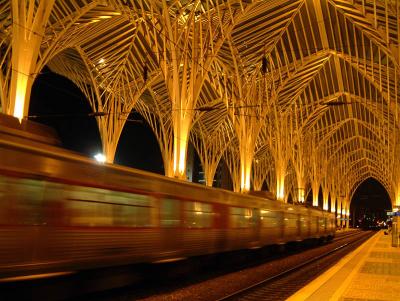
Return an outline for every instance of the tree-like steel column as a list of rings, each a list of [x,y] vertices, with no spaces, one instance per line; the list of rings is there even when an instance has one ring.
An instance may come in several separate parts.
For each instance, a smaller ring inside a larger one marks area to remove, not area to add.
[[[392,208],[396,207],[400,207],[400,145],[399,140],[400,140],[398,136],[395,136],[394,139],[395,144],[395,148],[393,151],[393,157],[392,176],[392,180],[391,184],[392,188],[391,198]],[[400,6],[399,4],[399,8],[400,10]]]
[[[33,82],[36,76],[39,51],[46,27],[47,22],[54,4],[54,0],[40,1],[37,5],[35,0],[12,0],[13,27],[12,48],[12,72],[10,92],[10,100],[8,106],[4,109],[7,114],[12,115],[20,120],[27,115],[29,106],[30,95]]]
[[[206,129],[202,128],[196,133],[192,130],[191,135],[191,141],[196,149],[200,159],[203,169],[204,173],[205,183],[208,186],[213,186],[213,182],[216,170],[221,159],[226,149],[229,145],[232,139],[231,136],[233,134],[230,128],[225,124],[221,124],[221,127],[216,129],[213,133],[209,133]],[[197,126],[202,127],[199,122]]]
[[[337,212],[336,219],[336,225],[339,227],[341,227],[342,223],[341,225],[342,211],[342,198],[340,198],[342,197],[338,198],[337,203],[336,214]]]
[[[326,183],[327,179],[325,177],[323,181],[322,182],[323,203],[323,209],[324,211],[328,211],[329,207],[329,193],[328,184]]]
[[[194,113],[203,84],[209,75],[208,71],[215,58],[217,53],[223,42],[222,33],[216,40],[210,33],[219,34],[218,31],[225,31],[225,20],[219,20],[219,27],[215,33],[215,29],[209,30],[212,26],[209,13],[203,18],[204,7],[208,9],[214,5],[210,2],[194,1],[181,6],[176,3],[171,4],[163,0],[161,7],[157,1],[151,3],[151,20],[146,21],[153,29],[159,32],[162,40],[162,44],[157,55],[167,88],[172,106],[173,142],[173,176],[182,179],[186,179],[186,157],[190,131],[193,125]],[[217,4],[214,9],[219,13],[221,8]],[[159,28],[160,21],[163,27],[161,32]],[[203,25],[205,19],[209,24]],[[203,43],[208,40],[208,44]],[[174,16],[171,11],[175,12]]]
[[[252,167],[256,150],[256,143],[259,137],[260,132],[264,124],[267,113],[270,112],[269,103],[269,96],[271,87],[267,83],[268,79],[264,76],[257,76],[243,80],[238,71],[238,62],[235,61],[236,70],[237,94],[237,99],[233,99],[234,106],[232,118],[238,141],[240,164],[240,191],[245,192],[250,190],[251,177]],[[254,99],[258,99],[259,105],[254,105]]]
[[[348,229],[350,225],[349,221],[350,213],[350,202],[347,198],[346,200],[345,207],[344,206],[345,210],[345,227]]]
[[[5,16],[0,24],[0,32],[2,33],[0,36],[0,48],[4,50],[0,52],[0,112],[4,113],[8,112],[8,108],[10,104],[9,93],[10,91],[9,86],[11,79],[11,72],[8,71],[12,69],[12,16],[10,12],[11,10],[11,1],[4,1],[0,3],[0,15]]]
[[[334,167],[331,171],[332,173],[330,180],[330,211],[331,213],[335,213],[336,211],[336,207],[337,189],[335,184],[336,170]]]
[[[143,117],[151,127],[159,145],[164,165],[164,172],[165,176],[172,177],[173,173],[172,159],[173,155],[173,136],[171,114],[165,113],[170,111],[171,104],[169,99],[162,100],[159,94],[160,90],[154,91],[153,89],[149,89],[150,93],[150,97],[154,100],[154,103],[147,103],[147,97],[141,97],[135,107],[135,108]]]
[[[90,3],[72,2],[71,6],[66,5],[63,1],[46,0],[35,1],[33,0],[21,0],[23,1],[12,0],[11,5],[12,14],[11,65],[5,67],[7,71],[4,76],[0,76],[0,81],[2,85],[2,89],[9,88],[8,92],[3,90],[2,97],[2,109],[5,113],[21,119],[27,116],[29,108],[31,90],[34,81],[41,70],[56,54],[70,45],[61,43],[62,38],[73,40],[74,38],[70,31],[81,16],[87,13],[98,5],[98,1],[94,1]],[[57,8],[58,14],[53,14]],[[50,26],[52,30],[47,30]]]
[[[292,147],[292,160],[294,168],[296,173],[297,187],[297,197],[299,203],[305,203],[305,194],[306,176],[306,172],[307,164],[309,164],[309,159],[307,154],[307,150],[305,145],[309,139],[300,133],[302,132],[295,134],[292,130],[290,134],[291,135]],[[296,128],[300,128],[297,123],[298,118],[295,118],[296,124]]]
[[[288,150],[289,137],[287,121],[287,115],[281,115],[276,106],[273,111],[274,116],[271,121],[269,130],[270,134],[270,138],[269,145],[275,161],[276,187],[276,198],[281,201],[285,201],[285,180],[287,168],[288,160],[290,154]]]
[[[322,209],[326,211],[328,211],[329,207],[329,187],[328,168],[328,160],[326,152],[324,152],[321,157],[320,159],[322,163],[321,174],[322,172],[322,177],[323,177],[321,182],[322,186],[323,201],[323,205]]]
[[[313,195],[313,206],[317,207],[319,203],[319,191],[321,179],[321,164],[317,149],[316,148],[314,140],[313,140],[311,145],[312,149],[311,170],[311,183]]]
[[[238,192],[242,191],[241,190],[240,181],[241,183],[240,170],[240,162],[237,158],[239,157],[239,153],[237,145],[237,141],[232,141],[227,148],[223,156],[226,163],[230,172],[231,177],[233,186],[233,191]]]
[[[253,162],[252,167],[253,165],[252,171],[253,171],[252,175],[253,189],[256,191],[261,191],[263,186],[264,182],[268,180],[268,176],[272,173],[274,173],[274,161],[270,153],[269,152],[265,154],[257,154]],[[270,190],[271,192],[271,186]]]
[[[259,131],[260,127],[259,122],[253,117],[248,117],[242,113],[238,118],[235,123],[235,127],[238,135],[238,139],[240,163],[240,189],[243,193],[250,190],[250,180],[251,172],[255,149],[255,144]]]

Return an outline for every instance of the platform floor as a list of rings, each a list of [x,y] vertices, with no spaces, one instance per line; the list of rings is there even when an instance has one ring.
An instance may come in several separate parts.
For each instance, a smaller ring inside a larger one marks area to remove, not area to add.
[[[333,267],[286,300],[293,301],[305,300],[312,301],[338,300],[343,301],[373,301],[393,300],[400,301],[400,248],[391,247],[391,235],[384,235],[383,230],[378,232],[361,246],[343,258]]]

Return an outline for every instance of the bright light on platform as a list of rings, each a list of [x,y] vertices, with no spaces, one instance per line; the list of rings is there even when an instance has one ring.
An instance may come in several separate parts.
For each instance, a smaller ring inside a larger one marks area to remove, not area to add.
[[[95,155],[94,154],[94,158],[97,162],[101,163],[105,163],[106,161],[106,157],[103,155],[105,154],[99,153]]]

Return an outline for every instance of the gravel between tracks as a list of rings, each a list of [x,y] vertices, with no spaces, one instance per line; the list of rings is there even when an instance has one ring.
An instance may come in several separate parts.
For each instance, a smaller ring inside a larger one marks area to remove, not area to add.
[[[333,242],[316,248],[310,249],[298,254],[289,255],[288,257],[282,258],[254,267],[248,268],[221,276],[219,276],[194,284],[189,285],[182,288],[177,288],[170,292],[156,292],[150,297],[139,297],[128,294],[121,298],[115,298],[112,300],[134,300],[153,301],[180,300],[203,301],[215,300],[223,297],[229,294],[281,272],[301,262],[305,261],[334,248],[337,245]],[[340,244],[349,239],[345,239],[338,244]]]

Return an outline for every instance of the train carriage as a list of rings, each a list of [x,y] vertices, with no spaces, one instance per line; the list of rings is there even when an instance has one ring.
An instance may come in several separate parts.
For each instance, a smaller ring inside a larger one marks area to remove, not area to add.
[[[15,129],[10,129],[0,125],[0,277],[17,276],[42,272],[75,270],[143,262],[162,262],[196,256],[302,240],[311,238],[332,237],[335,232],[334,215],[314,209],[286,204],[269,199],[206,187],[116,165],[98,164],[92,160],[21,134]]]

